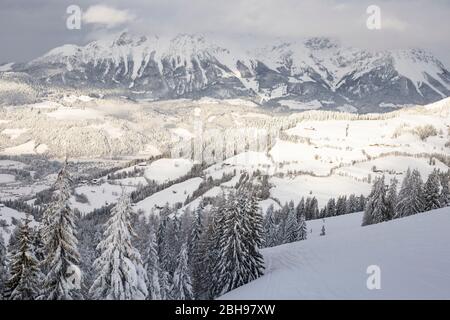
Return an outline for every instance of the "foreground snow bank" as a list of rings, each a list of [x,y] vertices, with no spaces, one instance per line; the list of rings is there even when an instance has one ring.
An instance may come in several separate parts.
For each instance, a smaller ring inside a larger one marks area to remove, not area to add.
[[[330,233],[323,237],[312,237],[308,240],[280,246],[263,250],[266,266],[266,275],[221,297],[223,299],[450,299],[450,207],[448,207],[385,223],[364,227],[348,227],[345,232]],[[368,290],[366,283],[369,276],[366,272],[369,265],[378,265],[381,270],[381,290]],[[341,216],[354,225],[353,221],[346,216]]]

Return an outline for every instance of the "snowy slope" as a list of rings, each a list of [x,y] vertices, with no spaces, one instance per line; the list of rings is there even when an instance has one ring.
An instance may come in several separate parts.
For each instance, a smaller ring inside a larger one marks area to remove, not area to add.
[[[332,218],[348,220],[348,227],[343,224],[336,228],[337,232],[330,231],[325,237],[312,237],[308,240],[289,244],[263,250],[266,267],[266,274],[258,279],[225,295],[220,299],[450,299],[450,251],[449,247],[450,235],[447,228],[450,224],[450,207],[440,209],[385,223],[364,227],[359,226],[348,216]],[[369,265],[378,265],[381,269],[381,290],[368,290],[366,286],[368,275],[366,271]]]
[[[174,185],[154,194],[139,202],[134,206],[135,212],[142,211],[147,217],[153,213],[158,213],[161,208],[168,204],[172,206],[177,203],[184,203],[189,196],[198,188],[200,184],[204,179],[197,177],[188,180]]]
[[[20,222],[20,220],[26,218],[26,214],[2,205],[0,205],[0,221],[3,221],[4,223],[0,228],[0,236],[2,236],[6,244],[8,243],[12,233],[16,226],[13,222],[14,218],[15,219]],[[30,225],[35,227],[36,223],[31,215],[28,216],[32,221]]]

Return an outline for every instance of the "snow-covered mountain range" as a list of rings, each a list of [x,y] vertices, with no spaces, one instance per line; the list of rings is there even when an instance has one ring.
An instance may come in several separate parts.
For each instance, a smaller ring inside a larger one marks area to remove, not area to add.
[[[339,42],[328,38],[312,38],[291,42],[279,42],[257,49],[236,51],[217,45],[201,36],[183,34],[170,39],[153,36],[135,36],[125,32],[117,36],[92,42],[84,46],[66,45],[53,49],[43,56],[27,63],[0,65],[1,94],[7,84],[31,86],[31,91],[39,86],[40,95],[55,88],[74,88],[88,92],[99,91],[108,94],[125,96],[136,99],[211,98],[246,98],[263,105],[301,110],[322,108],[364,112],[385,111],[399,106],[430,103],[450,96],[450,71],[431,54],[419,49],[376,52],[342,46]]]

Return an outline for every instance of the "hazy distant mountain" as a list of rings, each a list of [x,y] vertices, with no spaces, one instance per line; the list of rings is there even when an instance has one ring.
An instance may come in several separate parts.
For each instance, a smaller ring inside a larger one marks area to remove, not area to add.
[[[450,72],[442,63],[430,54],[422,50],[383,51],[374,53],[355,48],[344,47],[332,39],[324,38],[312,38],[295,42],[280,43],[248,52],[235,52],[216,45],[197,35],[179,35],[172,39],[143,36],[133,36],[125,32],[114,38],[94,41],[85,46],[65,45],[54,49],[43,56],[25,64],[6,64],[0,67],[0,80],[8,73],[10,79],[15,71],[22,77],[24,72],[40,86],[47,87],[59,86],[84,90],[103,89],[134,98],[160,99],[179,98],[199,98],[203,97],[226,98],[244,97],[269,106],[284,106],[294,109],[310,109],[315,108],[330,109],[339,108],[343,110],[364,112],[388,110],[399,105],[425,104],[450,96]]]

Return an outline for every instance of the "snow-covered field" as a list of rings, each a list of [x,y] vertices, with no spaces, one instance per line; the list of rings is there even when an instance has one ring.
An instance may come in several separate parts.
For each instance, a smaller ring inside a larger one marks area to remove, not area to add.
[[[145,177],[150,180],[154,180],[160,183],[167,181],[175,180],[187,174],[191,169],[193,165],[192,161],[185,159],[161,159],[151,163],[149,167],[145,172]]]
[[[8,243],[12,233],[15,228],[13,221],[14,219],[20,222],[21,220],[26,218],[26,214],[22,212],[13,209],[0,205],[0,221],[3,221],[2,225],[0,225],[0,236],[3,236],[4,243]],[[31,226],[36,225],[32,216],[28,216],[32,221]]]
[[[81,186],[75,189],[75,193],[80,195],[82,194],[86,196],[88,200],[88,203],[83,203],[77,202],[74,196],[71,197],[71,203],[73,207],[78,209],[81,213],[85,214],[91,212],[94,208],[99,208],[105,205],[116,203],[119,198],[123,192],[129,193],[137,188],[132,186],[128,186],[114,185],[106,182],[98,185],[87,185]]]
[[[224,295],[220,299],[450,299],[450,264],[449,253],[450,233],[448,229],[450,222],[450,207],[361,228],[361,213],[325,219],[326,236],[312,236],[307,240],[263,250],[266,268],[265,275],[250,283]],[[381,289],[368,290],[366,283],[369,276],[367,267],[377,265],[381,271]],[[312,228],[315,235],[323,220],[308,222],[308,229]]]
[[[151,196],[139,202],[135,206],[135,211],[141,211],[147,216],[152,213],[158,213],[161,208],[168,204],[172,206],[173,205],[178,202],[183,203],[198,187],[203,180],[202,178],[194,178],[174,185],[154,194]]]

